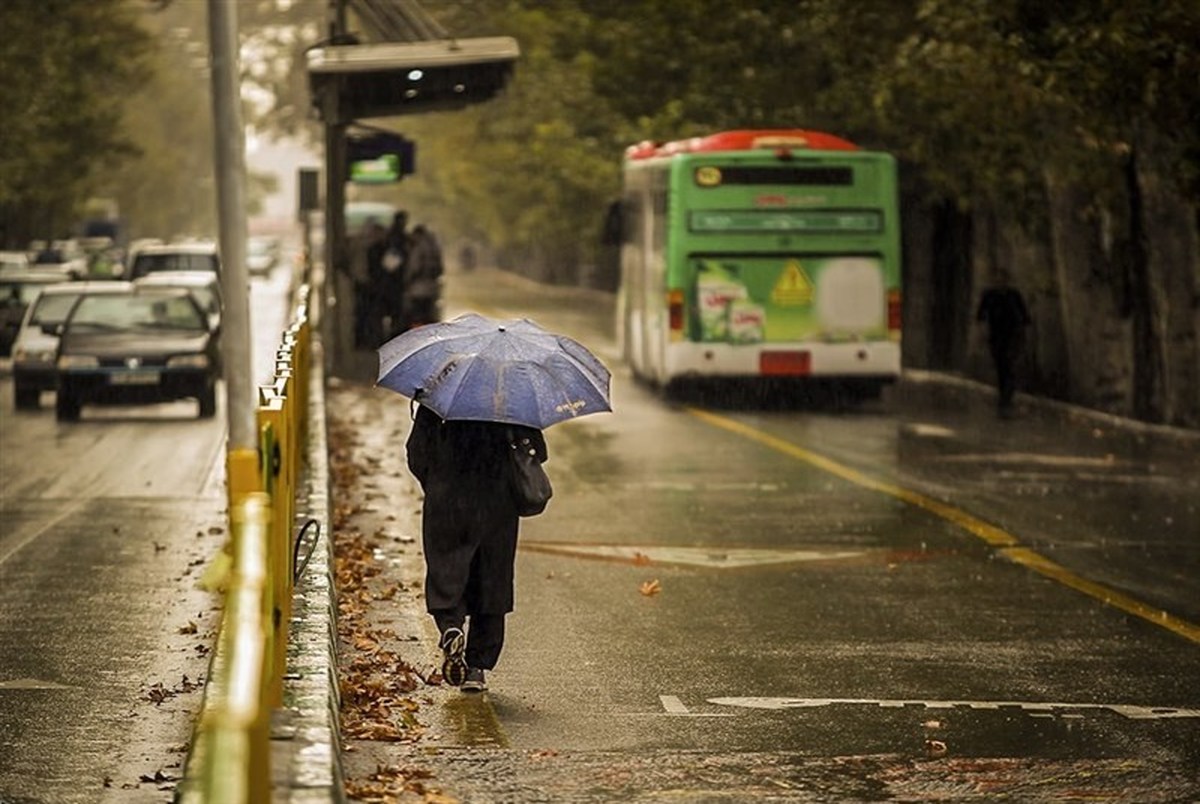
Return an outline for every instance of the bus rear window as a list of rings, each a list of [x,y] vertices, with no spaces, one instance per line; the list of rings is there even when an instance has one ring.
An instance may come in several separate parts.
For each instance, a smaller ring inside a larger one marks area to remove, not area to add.
[[[853,170],[849,167],[809,166],[783,165],[779,166],[729,166],[717,167],[709,165],[696,168],[694,178],[697,185],[703,187],[738,185],[796,185],[819,186],[853,186]]]

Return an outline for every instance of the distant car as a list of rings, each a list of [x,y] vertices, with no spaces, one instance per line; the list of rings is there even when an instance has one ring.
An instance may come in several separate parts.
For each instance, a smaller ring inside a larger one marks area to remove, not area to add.
[[[126,278],[135,280],[148,274],[166,271],[176,272],[183,271],[207,271],[218,275],[220,271],[220,262],[216,244],[209,242],[191,242],[157,245],[147,245],[137,248],[130,258]]]
[[[267,236],[253,236],[247,240],[247,269],[250,275],[268,276],[278,263],[280,256],[280,244],[278,238]]]
[[[150,404],[192,398],[198,401],[200,418],[214,417],[216,410],[216,386],[221,370],[217,332],[210,328],[204,311],[190,291],[181,288],[136,286],[122,292],[84,295],[77,300],[63,326],[57,360],[58,378],[56,416],[59,421],[77,421],[84,405]]]
[[[29,269],[30,263],[27,253],[20,251],[0,251],[0,276],[12,273],[24,273]]]
[[[52,246],[37,251],[32,255],[30,268],[39,271],[60,273],[69,278],[80,278],[86,275],[88,268],[87,256],[77,249],[60,246]]]
[[[21,323],[12,347],[12,371],[15,408],[20,409],[37,409],[42,391],[55,390],[57,383],[56,362],[60,331],[69,312],[77,299],[85,293],[119,292],[130,288],[129,283],[109,281],[86,281],[82,282],[60,282],[46,286],[29,306]]]
[[[134,281],[137,287],[177,287],[189,289],[205,312],[212,329],[219,329],[223,307],[223,302],[221,294],[220,279],[216,274],[204,271],[170,271],[149,274]]]
[[[13,272],[0,275],[0,356],[7,356],[11,353],[12,347],[29,304],[39,295],[42,289],[50,285],[68,281],[69,277],[57,271],[38,271],[30,270],[22,273]]]

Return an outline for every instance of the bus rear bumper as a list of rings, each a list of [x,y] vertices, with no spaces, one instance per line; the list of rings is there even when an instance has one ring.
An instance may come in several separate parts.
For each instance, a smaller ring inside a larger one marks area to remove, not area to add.
[[[665,381],[693,377],[758,377],[775,376],[808,377],[823,379],[874,379],[885,382],[899,379],[901,367],[900,343],[895,340],[851,343],[773,344],[678,343],[667,345],[665,359]]]

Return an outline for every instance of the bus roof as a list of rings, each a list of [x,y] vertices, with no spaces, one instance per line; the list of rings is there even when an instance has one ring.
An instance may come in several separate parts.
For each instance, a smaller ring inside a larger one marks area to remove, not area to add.
[[[664,143],[652,141],[645,141],[628,147],[625,152],[625,160],[637,160],[671,156],[683,153],[769,149],[858,150],[858,146],[848,140],[822,132],[802,129],[752,129],[721,132],[702,137],[696,137]]]

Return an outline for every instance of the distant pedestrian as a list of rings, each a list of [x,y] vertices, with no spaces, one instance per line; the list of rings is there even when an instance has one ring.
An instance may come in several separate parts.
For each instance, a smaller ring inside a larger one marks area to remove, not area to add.
[[[372,281],[378,316],[381,321],[384,342],[408,328],[404,318],[404,282],[405,268],[411,248],[410,236],[407,230],[408,214],[402,210],[395,213],[392,223],[384,236],[379,268]]]
[[[495,668],[504,642],[505,618],[514,605],[513,581],[519,517],[506,472],[514,443],[524,443],[543,463],[548,456],[542,431],[529,427],[481,421],[444,421],[428,407],[419,405],[407,444],[407,463],[425,492],[422,526],[426,571],[425,593],[427,609],[434,618],[441,636],[439,642],[444,658],[442,671],[445,682],[473,693],[486,690],[485,671]]]
[[[994,284],[986,289],[981,297],[976,316],[978,321],[987,325],[989,349],[995,368],[998,391],[998,413],[1004,417],[1011,415],[1016,387],[1016,363],[1024,348],[1025,331],[1031,320],[1023,296],[1011,283],[1007,272],[1000,272],[995,275]]]
[[[441,278],[444,270],[441,250],[436,238],[424,225],[419,224],[413,228],[410,240],[411,247],[406,265],[404,282],[405,306],[404,316],[407,328],[439,321],[438,307],[441,289]]]
[[[375,277],[380,273],[385,229],[376,218],[370,218],[365,224],[362,237],[363,247],[351,255],[350,272],[354,285],[354,340],[356,348],[377,348],[382,341],[383,330],[380,321],[380,315],[374,296]]]

